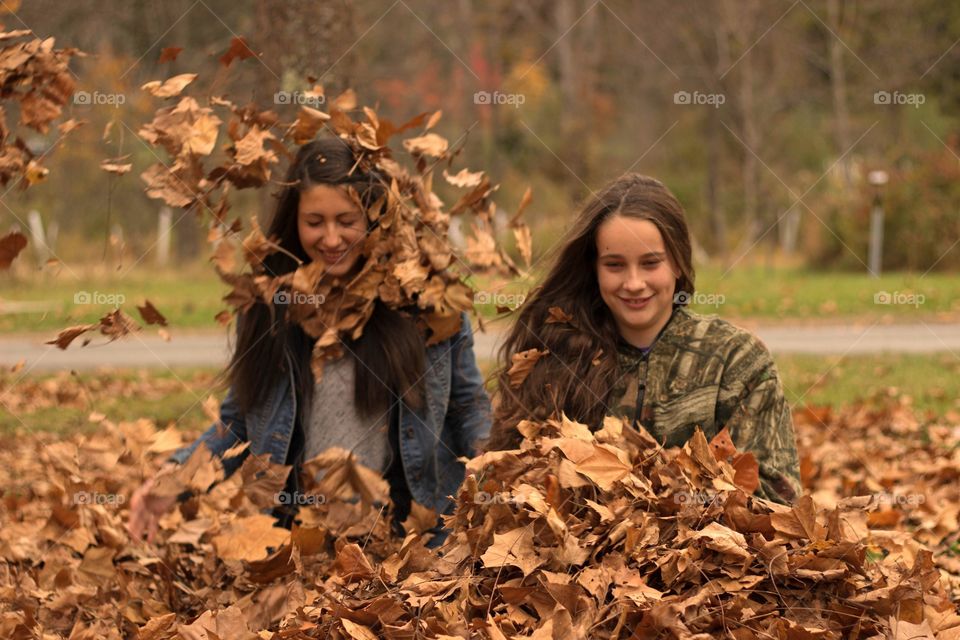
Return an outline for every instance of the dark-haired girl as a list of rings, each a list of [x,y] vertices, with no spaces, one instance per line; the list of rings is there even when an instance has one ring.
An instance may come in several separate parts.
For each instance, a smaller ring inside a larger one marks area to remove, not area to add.
[[[760,480],[757,495],[781,502],[792,502],[800,493],[799,467],[792,419],[774,361],[763,343],[750,333],[716,317],[699,315],[687,308],[695,293],[690,237],[682,206],[659,180],[631,173],[618,179],[590,198],[560,247],[545,280],[527,298],[503,346],[492,434],[487,446],[491,449],[514,448],[522,438],[515,428],[521,418],[544,418],[562,410],[570,419],[597,426],[608,413],[627,418],[637,429],[645,429],[666,447],[681,446],[701,427],[708,439],[726,427],[739,450],[752,452],[758,460]],[[518,389],[511,387],[507,372],[514,355],[530,349],[547,350]]]
[[[470,322],[464,313],[457,335],[428,347],[413,316],[417,310],[393,309],[378,300],[358,339],[343,342],[344,357],[326,362],[318,382],[311,371],[314,342],[297,323],[285,320],[286,305],[257,303],[238,316],[236,345],[226,374],[230,389],[220,408],[220,425],[214,425],[189,446],[176,452],[167,466],[182,463],[202,444],[218,457],[243,441],[251,443],[244,455],[225,459],[225,473],[232,474],[248,454],[269,454],[273,463],[295,466],[290,478],[295,482],[299,465],[334,445],[352,451],[362,464],[381,471],[390,484],[395,523],[406,519],[412,499],[443,514],[452,508],[451,500],[464,476],[464,466],[457,457],[473,455],[473,444],[489,435],[490,405],[475,360]],[[337,138],[325,138],[303,145],[291,167],[267,232],[286,251],[270,254],[263,263],[269,275],[291,274],[302,263],[322,262],[327,277],[347,279],[361,270],[364,260],[364,241],[374,225],[366,210],[384,196],[385,180],[373,170],[362,171],[351,148]],[[153,538],[159,517],[173,506],[176,500],[153,495],[151,478],[132,497],[129,528],[132,536]],[[276,514],[287,527],[293,515],[278,505]]]

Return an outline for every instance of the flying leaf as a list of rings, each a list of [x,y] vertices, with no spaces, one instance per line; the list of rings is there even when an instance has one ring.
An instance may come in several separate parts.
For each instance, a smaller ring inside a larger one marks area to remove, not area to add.
[[[128,163],[122,163],[120,162],[130,156],[129,155],[120,158],[105,160],[101,161],[100,168],[109,173],[113,173],[119,175],[123,175],[129,172],[132,168],[132,164]]]
[[[419,155],[425,155],[439,158],[447,151],[449,142],[444,138],[434,133],[429,133],[422,136],[408,139],[403,142],[404,148],[412,154]]]
[[[0,269],[8,269],[12,262],[25,247],[27,243],[27,239],[25,235],[19,232],[12,232],[0,238]]]
[[[179,54],[183,51],[183,47],[166,47],[161,50],[161,54],[158,60],[158,63],[170,62],[175,61]]]
[[[144,322],[149,325],[158,324],[165,327],[168,324],[166,319],[154,306],[149,300],[145,300],[144,305],[138,305],[137,308]]]
[[[197,74],[186,73],[171,77],[164,81],[153,81],[143,84],[140,88],[150,93],[156,97],[167,98],[178,96],[183,90],[198,77]]]
[[[516,353],[512,357],[512,363],[508,373],[511,387],[518,388],[522,385],[538,361],[549,353],[550,351],[533,348]]]
[[[234,60],[239,59],[241,61],[251,57],[256,57],[256,55],[248,46],[244,38],[240,37],[233,37],[228,50],[220,56],[219,60],[222,65],[226,67],[230,66]]]

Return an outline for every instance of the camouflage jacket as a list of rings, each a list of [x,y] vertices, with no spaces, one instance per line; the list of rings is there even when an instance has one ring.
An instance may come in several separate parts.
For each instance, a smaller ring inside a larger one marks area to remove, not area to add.
[[[645,352],[623,342],[618,349],[619,378],[611,393],[611,411],[636,423],[637,419],[646,430],[667,447],[682,446],[692,435],[698,425],[709,440],[726,425],[738,450],[753,452],[759,464],[760,484],[757,495],[779,502],[790,502],[800,495],[799,465],[791,413],[772,357],[761,341],[750,333],[714,316],[701,316],[680,305],[649,349]]]

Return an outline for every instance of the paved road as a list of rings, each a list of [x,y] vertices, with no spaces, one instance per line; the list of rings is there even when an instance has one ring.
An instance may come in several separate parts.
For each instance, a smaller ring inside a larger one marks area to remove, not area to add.
[[[32,334],[0,337],[0,366],[10,367],[23,359],[24,370],[43,371],[66,369],[86,370],[102,367],[142,367],[159,368],[185,366],[222,366],[229,358],[226,332],[174,333],[171,342],[166,342],[154,334],[146,331],[139,335],[104,345],[102,337],[95,338],[92,344],[81,348],[79,338],[66,352],[44,343],[54,334]],[[921,324],[910,325],[859,325],[790,327],[780,326],[752,326],[752,330],[759,335],[774,353],[851,354],[890,352],[912,353],[955,352],[960,358],[960,324]],[[500,331],[488,330],[487,334],[477,334],[475,348],[479,359],[492,359],[501,336]]]

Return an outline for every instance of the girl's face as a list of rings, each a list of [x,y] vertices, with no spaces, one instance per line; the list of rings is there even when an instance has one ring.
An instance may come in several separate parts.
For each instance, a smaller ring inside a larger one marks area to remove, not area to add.
[[[646,220],[614,215],[598,226],[596,238],[598,258],[596,268],[598,285],[602,299],[612,313],[621,336],[628,342],[640,348],[649,347],[672,313],[676,284],[679,274],[666,250],[662,235],[654,223]]]
[[[360,257],[367,228],[365,215],[340,187],[328,185],[314,185],[301,192],[298,211],[298,232],[302,247],[312,261],[320,261],[325,264],[330,275],[341,277],[350,273]]]

